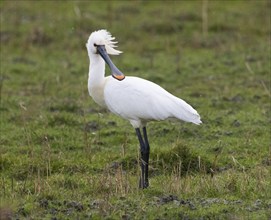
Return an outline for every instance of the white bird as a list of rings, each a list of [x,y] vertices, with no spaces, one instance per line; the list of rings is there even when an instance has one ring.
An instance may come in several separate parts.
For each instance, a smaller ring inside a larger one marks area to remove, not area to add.
[[[108,109],[115,114],[129,121],[135,130],[140,144],[141,158],[141,175],[139,185],[140,188],[146,188],[149,186],[148,175],[148,168],[150,148],[147,135],[146,126],[147,122],[155,120],[158,121],[173,118],[196,124],[201,124],[200,117],[196,110],[183,100],[174,96],[158,85],[150,81],[141,78],[129,76],[125,77],[123,73],[114,65],[108,55],[120,55],[121,51],[114,49],[116,46],[115,38],[106,30],[99,30],[94,32],[90,35],[86,45],[90,62],[89,68],[88,89],[90,95],[97,104]],[[111,69],[111,76],[105,77],[105,61]],[[140,128],[143,132],[143,137],[141,134]]]

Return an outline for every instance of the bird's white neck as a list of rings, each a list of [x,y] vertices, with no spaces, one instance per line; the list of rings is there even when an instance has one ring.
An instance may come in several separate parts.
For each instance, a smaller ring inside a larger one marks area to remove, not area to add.
[[[99,84],[103,84],[105,79],[105,63],[103,59],[102,59],[100,55],[92,54],[88,57],[90,58],[89,70],[88,87],[98,86]]]
[[[89,53],[90,64],[89,67],[88,86],[88,90],[90,95],[94,100],[95,102],[101,106],[104,106],[105,104],[104,99],[103,92],[105,81],[105,63],[101,56],[96,54],[91,54]]]

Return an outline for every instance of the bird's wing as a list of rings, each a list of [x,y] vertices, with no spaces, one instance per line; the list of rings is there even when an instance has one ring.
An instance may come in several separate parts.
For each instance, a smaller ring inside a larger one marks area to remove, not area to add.
[[[199,124],[201,123],[200,118],[196,110],[184,101],[174,96],[155,83],[140,78],[134,77],[126,77],[123,81],[118,81],[109,77],[107,80],[104,90],[104,96],[106,104],[110,111],[126,119],[131,120],[163,120],[169,118],[176,118],[182,120]]]

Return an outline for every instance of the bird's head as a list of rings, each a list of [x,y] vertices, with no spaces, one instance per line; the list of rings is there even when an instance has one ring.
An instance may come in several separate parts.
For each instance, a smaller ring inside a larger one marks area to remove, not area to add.
[[[118,46],[116,46],[117,42],[115,41],[115,37],[111,37],[113,36],[106,30],[102,29],[102,30],[95,31],[90,34],[92,35],[90,35],[86,45],[87,48],[89,53],[97,54],[99,53],[98,48],[100,46],[104,46],[107,53],[107,54],[112,55],[118,55],[123,52],[115,49],[114,48]]]
[[[100,55],[108,65],[111,70],[111,73],[114,78],[121,81],[125,78],[124,74],[114,65],[109,56],[110,55],[118,55],[123,52],[115,49],[117,41],[114,41],[115,38],[107,31],[103,29],[96,31],[92,32],[86,44],[89,56],[94,55]]]

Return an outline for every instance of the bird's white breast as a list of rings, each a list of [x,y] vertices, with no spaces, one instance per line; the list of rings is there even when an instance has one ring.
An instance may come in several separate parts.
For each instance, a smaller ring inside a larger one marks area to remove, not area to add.
[[[104,85],[102,84],[103,85],[99,85],[91,87],[88,88],[89,92],[89,94],[96,103],[102,107],[106,107],[106,104],[104,98]]]

